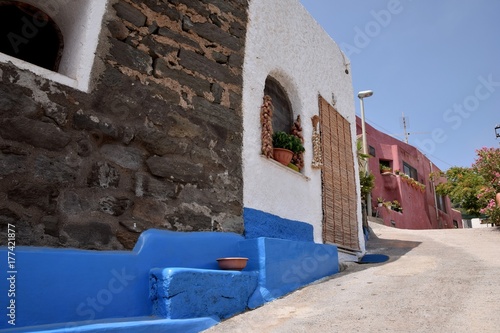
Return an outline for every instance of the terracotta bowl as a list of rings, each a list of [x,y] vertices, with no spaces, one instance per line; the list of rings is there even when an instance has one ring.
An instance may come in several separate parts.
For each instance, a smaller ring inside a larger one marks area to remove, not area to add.
[[[248,258],[240,257],[228,257],[226,258],[221,258],[217,259],[218,265],[219,263],[219,268],[223,270],[236,270],[240,271],[245,268],[247,264]]]

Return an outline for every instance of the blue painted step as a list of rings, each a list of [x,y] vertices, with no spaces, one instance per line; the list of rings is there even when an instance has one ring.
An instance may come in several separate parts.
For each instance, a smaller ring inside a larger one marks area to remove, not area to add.
[[[30,332],[45,333],[139,333],[162,333],[166,332],[173,333],[197,333],[207,329],[219,323],[218,319],[205,317],[206,318],[185,319],[181,320],[157,318],[153,317],[137,317],[135,318],[124,318],[68,323],[34,326],[2,330],[2,333],[18,333],[22,332],[26,333]]]
[[[170,268],[160,269],[152,269],[150,276],[150,298],[153,303],[153,315],[166,318],[177,319],[216,316],[221,319],[228,318],[246,310],[249,297],[257,287],[258,273],[254,272],[227,271],[187,268]]]

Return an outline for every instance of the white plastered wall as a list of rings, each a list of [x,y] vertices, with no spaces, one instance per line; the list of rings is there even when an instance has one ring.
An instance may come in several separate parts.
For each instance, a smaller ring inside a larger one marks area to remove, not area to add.
[[[246,40],[243,81],[243,144],[244,206],[289,219],[308,223],[314,226],[314,240],[318,243],[322,243],[322,183],[320,170],[311,168],[312,154],[312,129],[311,116],[319,115],[318,96],[320,95],[331,103],[335,97],[335,107],[351,124],[351,130],[354,141],[355,135],[355,115],[354,98],[351,75],[345,73],[345,61],[338,46],[297,0],[251,0],[249,8],[249,22]],[[261,136],[260,113],[265,81],[268,75],[276,78],[285,89],[292,105],[294,116],[301,115],[305,145],[305,167],[301,175],[261,156]],[[358,218],[360,245],[364,250],[364,240],[361,224],[361,210],[358,204]]]
[[[64,40],[64,48],[58,72],[54,72],[13,57],[0,53],[0,62],[11,62],[18,67],[24,69],[31,71],[36,74],[52,81],[58,82],[83,91],[87,91],[89,87],[90,76],[93,64],[103,17],[106,10],[107,0],[18,0],[39,8],[51,17],[61,30]]]

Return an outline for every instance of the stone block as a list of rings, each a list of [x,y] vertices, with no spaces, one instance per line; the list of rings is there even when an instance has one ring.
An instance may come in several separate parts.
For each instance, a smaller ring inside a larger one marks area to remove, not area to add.
[[[139,10],[133,6],[125,2],[121,1],[112,6],[115,8],[118,17],[122,18],[133,24],[138,27],[144,26],[146,22],[146,16]]]
[[[48,150],[57,151],[62,150],[70,141],[70,136],[64,132],[58,127],[51,123],[47,123],[22,117],[13,117],[15,118],[0,119],[0,136],[6,139],[29,144],[35,147],[43,148]]]
[[[35,206],[47,212],[54,212],[56,203],[55,200],[59,194],[57,188],[53,185],[46,185],[28,182],[24,182],[10,188],[7,192],[8,199],[17,203],[27,208],[31,206]]]
[[[228,130],[233,133],[236,132],[241,132],[242,128],[242,118],[235,111],[224,106],[220,104],[213,103],[203,97],[193,96],[193,107],[194,105],[193,115],[203,120],[220,128],[224,128]]]
[[[147,173],[139,173],[141,172],[135,174],[134,178],[135,182],[135,195],[138,197],[151,197],[156,199],[163,200],[173,199],[177,197],[177,189],[178,185],[169,180],[163,179],[157,179],[153,177]]]
[[[129,36],[130,32],[128,29],[121,21],[117,20],[113,20],[108,23],[108,29],[110,32],[112,37],[113,37],[119,40],[124,40]]]
[[[12,174],[21,174],[26,172],[28,170],[26,169],[27,157],[26,156],[22,156],[10,154],[6,154],[0,153],[0,177],[6,176]]]
[[[122,134],[120,128],[115,126],[109,119],[102,119],[92,114],[87,114],[80,110],[73,115],[73,127],[76,129],[83,129],[91,131],[95,134],[102,135],[106,135],[111,137],[115,139],[119,139]]]
[[[81,214],[87,212],[91,209],[91,204],[88,199],[83,196],[75,191],[64,191],[58,198],[58,208],[61,213],[67,216],[72,216]]]
[[[155,129],[147,128],[140,128],[136,136],[137,141],[142,142],[146,148],[151,154],[162,155],[185,155],[189,150],[191,144],[189,140],[182,138],[177,138],[169,137],[164,131],[160,131]]]
[[[163,227],[168,227],[167,220],[166,222],[165,216],[168,210],[171,209],[170,205],[163,202],[157,200],[145,199],[137,199],[132,214],[133,218],[142,220],[147,221],[151,224]]]
[[[122,167],[127,169],[136,170],[140,169],[143,164],[143,161],[146,155],[145,152],[137,148],[114,144],[103,145],[100,149],[100,153],[108,160]]]
[[[195,11],[199,14],[204,17],[208,17],[211,13],[207,7],[202,1],[196,0],[169,0],[169,3],[170,2],[177,5],[178,4],[184,4],[190,9]]]
[[[146,162],[151,173],[156,176],[187,183],[198,183],[202,177],[203,179],[203,164],[195,163],[186,157],[173,155],[175,156],[166,156],[162,157],[156,156],[150,157]]]
[[[134,205],[133,201],[126,197],[121,197],[107,196],[99,199],[99,210],[105,213],[115,216],[119,216],[125,213],[125,211]]]
[[[46,216],[42,217],[41,222],[43,224],[45,233],[54,237],[59,237],[59,219],[55,216]]]
[[[201,50],[199,43],[176,32],[170,29],[163,27],[162,27],[158,29],[158,35],[166,37],[173,41],[174,43],[178,43],[182,45],[187,45],[196,49],[200,49]]]
[[[84,223],[74,223],[66,224],[63,229],[66,234],[71,238],[69,239],[75,240],[79,243],[82,248],[95,248],[100,246],[109,244],[112,240],[113,234],[111,227],[107,224],[100,222],[88,222]]]
[[[91,171],[87,179],[87,183],[90,187],[113,188],[118,187],[120,179],[120,175],[118,171],[113,166],[106,162],[96,162],[92,167]]]
[[[222,65],[206,57],[205,56],[189,50],[181,49],[179,53],[179,63],[187,69],[192,70],[196,72],[209,78],[215,79],[217,81],[236,85],[241,84],[242,80],[241,76],[237,76],[232,73],[227,66]]]
[[[178,48],[174,46],[163,43],[160,42],[155,39],[154,36],[147,36],[143,38],[141,42],[150,49],[150,55],[154,55],[153,54],[157,57],[165,57],[170,53],[179,51],[178,50]]]
[[[112,45],[110,53],[119,64],[130,68],[146,74],[152,74],[152,63],[153,61],[150,55],[140,50],[139,50],[128,44],[111,38],[111,43]]]
[[[80,161],[78,159],[73,161],[68,158],[64,156],[53,158],[47,156],[41,155],[35,159],[34,167],[34,171],[35,177],[38,177],[48,182],[56,184],[73,183],[76,179],[78,174]]]
[[[192,30],[201,37],[205,39],[210,42],[222,45],[234,51],[242,51],[243,47],[243,40],[239,39],[220,28],[217,25],[207,22],[203,23],[197,23],[192,26]]]
[[[16,223],[20,218],[20,216],[10,209],[8,208],[0,208],[0,226],[2,226],[2,231],[5,227],[6,230],[8,224],[12,224],[16,225],[18,223]]]
[[[29,97],[25,95],[23,89],[16,87],[10,87],[6,85],[2,85],[0,93],[0,114],[5,115],[9,114],[12,116],[16,115],[31,116],[36,114],[39,108],[37,104],[34,99]]]
[[[182,268],[152,269],[150,275],[150,297],[153,302],[153,315],[173,319],[182,319],[215,316],[224,319],[246,310],[248,299],[257,286],[257,272],[224,271]]]
[[[205,3],[209,3],[214,6],[218,7],[221,11],[226,13],[230,13],[244,22],[246,22],[247,18],[247,14],[246,14],[248,7],[248,0],[237,0],[233,1],[221,0],[201,0]]]
[[[219,104],[221,103],[222,95],[224,90],[221,85],[217,83],[213,83],[211,86],[211,91],[214,97],[214,102]]]
[[[155,77],[162,78],[169,78],[176,81],[194,91],[197,96],[204,96],[204,93],[210,92],[210,83],[206,80],[191,75],[184,71],[172,68],[169,65],[163,58],[157,58],[154,63],[154,73]]]

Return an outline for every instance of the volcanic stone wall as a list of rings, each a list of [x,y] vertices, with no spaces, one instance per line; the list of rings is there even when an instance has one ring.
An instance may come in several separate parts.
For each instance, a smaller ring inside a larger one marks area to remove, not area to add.
[[[96,249],[131,249],[141,232],[152,227],[179,231],[243,231],[242,204],[242,165],[241,160],[242,138],[242,73],[247,17],[248,0],[111,0],[104,22],[93,70],[92,88],[87,94],[50,81],[8,64],[0,65],[0,243],[6,245],[8,224],[16,225],[16,245],[23,245]]]

